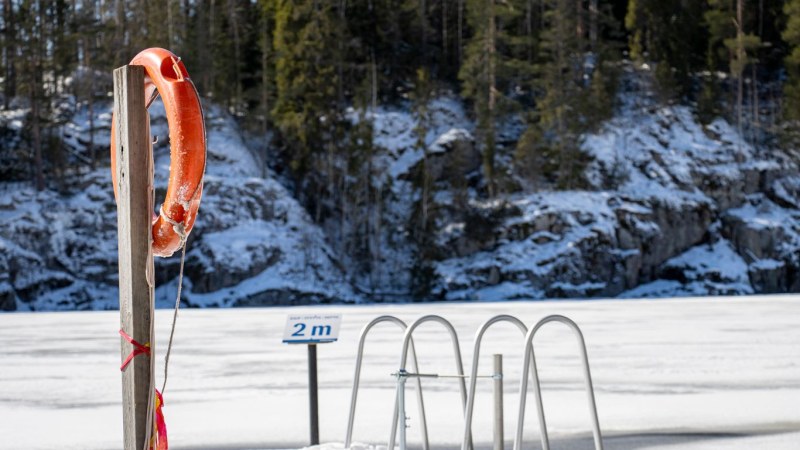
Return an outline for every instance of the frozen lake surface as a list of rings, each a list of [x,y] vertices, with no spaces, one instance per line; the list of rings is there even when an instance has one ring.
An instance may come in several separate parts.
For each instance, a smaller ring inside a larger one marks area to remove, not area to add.
[[[458,331],[466,367],[471,364],[472,338],[479,325],[496,314],[513,314],[530,326],[547,314],[566,314],[581,326],[586,338],[606,449],[692,449],[737,448],[800,449],[800,298],[782,295],[739,298],[520,302],[467,304],[463,303],[240,309],[185,310],[180,313],[165,397],[169,439],[172,449],[254,449],[303,447],[308,441],[306,347],[281,344],[286,314],[320,312],[344,314],[339,342],[319,347],[320,434],[327,450],[339,448],[344,441],[358,335],[362,326],[378,315],[393,314],[409,323],[425,314],[438,314],[450,320]],[[0,449],[115,449],[122,443],[119,318],[117,312],[0,314]],[[536,340],[544,401],[553,448],[593,448],[575,340],[566,328],[555,324],[544,328]],[[367,343],[353,439],[365,447],[387,445],[395,381],[389,374],[398,368],[401,334],[397,327],[387,324],[376,327]],[[504,353],[506,437],[509,449],[515,428],[522,349],[522,335],[509,324],[499,324],[488,331],[481,354],[481,373],[491,373],[491,353]],[[453,379],[425,380],[425,396],[431,443],[435,449],[457,448],[463,431],[458,386]],[[422,372],[454,373],[451,345],[444,330],[435,324],[424,324],[415,333]],[[477,448],[491,448],[491,383],[483,378],[479,381],[473,432]],[[171,311],[158,310],[156,320],[159,386]],[[538,423],[531,393],[525,422],[525,448],[538,448]],[[409,438],[412,448],[421,446],[415,405],[411,404]]]

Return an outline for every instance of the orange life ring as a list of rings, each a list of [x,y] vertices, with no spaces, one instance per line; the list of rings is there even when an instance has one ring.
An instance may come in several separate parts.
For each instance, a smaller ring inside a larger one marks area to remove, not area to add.
[[[206,136],[202,110],[198,94],[183,63],[170,51],[160,48],[149,48],[139,53],[131,60],[130,65],[142,65],[145,71],[145,83],[144,88],[146,101],[154,95],[156,90],[161,97],[166,111],[170,138],[170,173],[166,196],[159,214],[153,216],[152,237],[152,250],[154,255],[164,257],[170,256],[182,246],[194,224],[202,195],[202,182],[206,161]],[[115,141],[115,126],[112,118],[111,143],[111,168],[115,197],[117,192]]]

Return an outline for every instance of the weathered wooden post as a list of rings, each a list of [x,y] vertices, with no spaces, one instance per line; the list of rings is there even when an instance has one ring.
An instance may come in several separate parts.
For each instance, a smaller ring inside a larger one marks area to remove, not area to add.
[[[152,155],[148,119],[144,97],[144,69],[140,66],[127,65],[114,70],[114,107],[116,164],[119,261],[120,327],[136,341],[144,345],[152,345],[152,329],[154,298],[153,258],[150,245],[153,209],[152,170]],[[150,354],[142,354],[132,360],[122,373],[124,435],[124,450],[143,450],[147,448],[152,417],[148,417],[148,403],[153,401],[154,390],[153,381],[154,377]],[[121,349],[122,360],[132,352],[132,345],[123,339]]]

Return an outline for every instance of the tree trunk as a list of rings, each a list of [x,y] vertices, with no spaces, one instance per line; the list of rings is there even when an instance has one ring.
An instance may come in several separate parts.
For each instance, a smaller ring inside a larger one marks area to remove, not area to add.
[[[337,39],[338,51],[338,55],[336,55],[337,75],[337,97],[340,108],[344,109],[345,105],[344,78],[345,51],[344,40],[341,36]],[[340,0],[338,10],[340,26],[345,26],[346,22],[346,0]]]
[[[496,100],[496,72],[495,62],[496,54],[496,35],[495,0],[488,0],[488,26],[486,48],[487,53],[488,89],[488,108],[490,121],[494,112]]]
[[[209,13],[208,15],[209,19],[209,38],[207,41],[208,47],[213,48],[216,44],[215,0],[210,0]],[[208,57],[205,56],[206,52],[201,48],[200,50],[207,62],[206,69],[208,74],[207,79],[208,84],[207,88],[209,93],[216,95],[216,84],[215,86],[216,79],[215,74],[216,74],[215,70]],[[203,34],[202,32],[197,34]]]
[[[41,78],[37,76],[33,76],[30,86],[31,118],[32,118],[31,129],[33,142],[34,158],[35,183],[37,190],[41,191],[45,188],[43,170],[42,146],[40,116],[40,107],[39,82]],[[35,71],[40,65],[40,44],[37,39],[33,44],[35,45],[33,63],[32,67]],[[41,33],[41,28],[38,32]]]
[[[373,218],[373,249],[371,253],[373,259],[371,272],[379,279],[382,272],[380,263],[382,256],[381,245],[382,239],[382,192],[380,187],[374,189],[375,194],[373,200],[372,214]],[[370,161],[369,168],[369,176],[372,177],[372,165]],[[372,293],[374,296],[375,290],[374,283],[373,282]]]
[[[598,8],[598,0],[591,0],[589,8],[590,18],[590,28],[589,32],[590,42],[590,48],[593,53],[597,53],[598,27],[598,17],[599,13]]]
[[[94,87],[91,81],[86,81],[85,79],[84,83],[87,87],[86,96],[87,94],[87,100],[89,123],[89,143],[88,147],[91,164],[91,168],[95,170],[96,164],[96,152],[94,144]],[[90,71],[92,66],[91,55],[92,50],[90,42],[91,42],[91,37],[84,39],[84,65],[87,71]]]
[[[752,142],[755,147],[759,140],[760,128],[759,97],[757,75],[757,69],[756,64],[751,64],[751,81],[750,88],[751,86],[752,120],[752,131],[751,133],[753,137]]]
[[[443,65],[447,67],[448,59],[448,30],[447,23],[448,19],[447,14],[447,6],[448,0],[441,0],[442,18],[442,49],[443,55],[442,59],[444,63]]]
[[[497,34],[496,23],[495,0],[488,0],[488,9],[487,13],[488,17],[487,45],[488,95],[487,110],[486,139],[485,158],[488,183],[488,190],[491,197],[495,196],[495,180],[494,165],[495,161],[494,122],[494,117],[496,102],[496,38]]]
[[[200,1],[196,10],[196,18],[195,23],[198,30],[205,30],[205,32],[199,32],[195,33],[194,51],[196,52],[198,65],[198,70],[193,69],[196,74],[194,78],[197,80],[197,88],[202,95],[206,95],[209,90],[209,85],[208,80],[210,69],[208,61],[208,55],[212,50],[206,45],[206,32],[213,35],[213,31],[208,22],[207,9],[211,8],[209,4],[205,1]]]
[[[755,146],[759,140],[761,127],[760,118],[760,111],[759,92],[757,74],[757,65],[753,63],[752,68],[752,85],[751,83],[753,94],[752,100],[753,106],[753,123],[754,133],[757,138],[753,140]],[[758,25],[758,34],[759,40],[763,42],[763,0],[759,0]]]
[[[737,126],[740,137],[743,137],[743,77],[744,63],[746,56],[744,46],[743,17],[743,0],[737,0],[736,11],[737,16],[736,25],[736,57],[740,65],[737,69],[737,119]]]
[[[239,27],[238,13],[235,0],[228,0],[228,11],[230,18],[233,35],[234,51],[234,62],[235,84],[235,89],[233,101],[234,102],[233,109],[238,116],[240,106],[242,102],[243,91],[242,90],[242,81],[240,63],[241,59],[240,57],[241,53],[240,26]]]
[[[526,15],[525,22],[526,34],[528,41],[526,46],[527,54],[527,59],[529,63],[533,63],[533,31],[532,20],[533,0],[527,0],[526,5]]]
[[[262,125],[261,131],[265,142],[265,159],[268,145],[268,119],[270,111],[269,94],[269,65],[270,37],[269,18],[266,14],[262,14],[262,54],[261,65],[262,77],[261,81],[262,87],[261,92],[262,96],[261,101],[263,110]],[[266,167],[266,158],[264,164]]]
[[[457,40],[458,62],[458,66],[461,67],[463,54],[463,23],[463,0],[458,0],[457,7]]]
[[[116,65],[121,64],[126,60],[125,55],[126,42],[125,23],[125,2],[121,0],[116,0],[115,7],[115,40],[116,44],[115,49],[115,59],[117,63]]]
[[[94,169],[96,168],[96,159],[97,161],[96,151],[94,143],[94,133],[95,129],[94,124],[94,107],[93,94],[93,90],[90,86],[88,101],[89,129],[89,149],[91,164],[91,168]]]
[[[166,5],[167,14],[168,34],[168,41],[169,49],[173,49],[175,41],[174,40],[174,20],[172,8],[173,4],[173,0],[167,0]]]
[[[16,96],[16,75],[14,62],[16,51],[16,40],[15,17],[11,0],[5,0],[3,6],[3,14],[5,27],[4,32],[4,37],[3,60],[5,69],[4,78],[4,109],[8,109],[11,99]]]
[[[348,200],[348,195],[347,175],[339,177],[338,184],[338,190],[341,194],[338,199],[339,205],[339,228],[330,234],[335,235],[334,250],[338,255],[343,256],[351,254],[352,244],[352,240],[358,240],[357,245],[361,244],[360,240],[361,236],[356,233],[355,237],[349,233],[347,227],[348,223],[352,223],[349,214],[351,209]],[[350,165],[348,161],[344,170],[346,175],[349,171]],[[356,198],[355,205],[354,209],[358,209],[358,202]],[[334,178],[331,183],[332,185],[336,182]]]
[[[576,16],[576,36],[579,42],[583,39],[585,30],[584,29],[584,13],[583,0],[576,0],[576,10],[575,8]],[[579,50],[583,50],[579,44]]]
[[[430,181],[429,170],[429,154],[428,147],[425,143],[423,138],[423,169],[422,174],[423,178],[422,207],[421,233],[427,233],[428,216],[429,208]],[[427,129],[427,124],[426,124],[423,129]],[[420,120],[426,120],[425,118]]]
[[[419,0],[419,13],[421,28],[421,46],[422,60],[423,66],[427,61],[427,49],[426,51],[427,43],[427,11],[426,0]]]

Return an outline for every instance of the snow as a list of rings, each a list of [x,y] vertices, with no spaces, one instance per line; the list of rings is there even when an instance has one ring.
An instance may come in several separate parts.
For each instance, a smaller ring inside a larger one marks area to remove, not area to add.
[[[769,229],[783,228],[791,224],[796,220],[797,211],[789,211],[779,207],[767,199],[765,199],[758,195],[749,197],[751,201],[738,208],[730,210],[726,213],[732,216],[738,218],[747,223],[750,228],[771,230]]]
[[[501,301],[517,299],[521,299],[542,298],[546,294],[542,291],[519,283],[509,282],[502,282],[496,285],[484,287],[476,290],[472,293],[467,291],[458,291],[448,294],[448,300],[467,300],[476,298],[485,301]]]
[[[733,127],[722,119],[717,119],[705,127],[697,121],[690,107],[677,105],[665,106],[652,102],[637,103],[644,97],[640,92],[625,92],[620,95],[621,109],[597,133],[586,135],[582,148],[592,159],[586,174],[591,185],[596,188],[614,188],[621,193],[638,198],[654,197],[664,201],[693,198],[697,201],[711,201],[699,187],[709,180],[729,186],[741,178],[748,163],[742,162],[757,160],[754,148],[741,138]],[[770,160],[758,161],[762,170],[779,168],[778,162]]]
[[[760,259],[750,264],[751,268],[759,270],[772,270],[780,268],[785,266],[785,262],[767,258],[768,259]]]
[[[775,180],[772,185],[772,191],[775,197],[786,206],[789,205],[795,208],[799,208],[798,197],[800,194],[800,177],[796,176],[790,176],[777,180]]]
[[[635,288],[625,292],[620,295],[621,298],[655,298],[670,297],[683,288],[683,283],[673,280],[657,280],[652,282],[640,285]]]
[[[747,283],[747,265],[744,261],[735,251],[727,240],[720,240],[715,243],[705,246],[697,246],[665,263],[666,268],[688,266],[699,277],[712,272],[721,279],[736,282]],[[695,276],[694,273],[687,276]]]
[[[441,153],[445,151],[445,147],[459,140],[464,140],[471,141],[473,138],[470,132],[464,129],[458,128],[452,128],[437,138],[432,145],[430,145],[428,149],[430,154]]]
[[[321,450],[338,450],[344,440],[358,333],[369,320],[383,314],[394,314],[408,323],[426,314],[438,314],[451,321],[459,333],[465,364],[471,363],[471,336],[484,321],[497,314],[513,314],[530,326],[545,315],[557,313],[573,318],[583,330],[592,367],[600,420],[607,448],[638,449],[795,449],[800,441],[800,347],[800,304],[796,295],[640,301],[448,303],[180,311],[164,406],[172,449],[234,449],[299,448],[307,444],[306,348],[281,344],[284,321],[289,313],[342,313],[343,319],[339,342],[319,347]],[[0,448],[29,450],[119,448],[121,437],[120,347],[117,312],[84,312],[80,313],[20,313],[0,315]],[[545,406],[553,448],[591,448],[585,395],[573,337],[564,327],[545,327],[535,341]],[[379,325],[367,341],[353,437],[361,450],[386,446],[395,382],[389,374],[397,369],[401,339],[400,329]],[[521,333],[512,326],[498,325],[486,334],[479,373],[490,372],[492,353],[504,353],[506,437],[511,440],[514,431],[522,350]],[[462,435],[457,384],[451,378],[424,382],[431,443],[434,448],[457,448]],[[422,372],[453,373],[452,349],[442,329],[426,324],[415,333]],[[491,383],[479,381],[473,434],[479,450],[491,447]],[[162,364],[171,311],[156,311],[157,381],[162,381]],[[531,393],[525,425],[525,448],[538,444],[538,427]],[[412,448],[420,446],[415,405],[411,405],[409,438]]]
[[[423,158],[423,152],[417,148],[417,138],[414,132],[416,125],[416,117],[405,109],[401,110],[384,107],[380,107],[369,115],[373,122],[374,136],[374,144],[385,150],[385,154],[379,155],[376,162],[390,178],[395,179],[407,174],[409,170]],[[440,152],[443,146],[455,139],[465,136],[471,136],[469,129],[463,128],[467,124],[472,124],[466,117],[462,103],[454,97],[439,97],[429,102],[430,120],[427,134],[425,138],[425,144],[432,153]]]
[[[25,117],[28,112],[28,108],[11,108],[11,109],[0,111],[0,119],[4,124],[4,125],[13,130],[22,130],[24,123]]]

